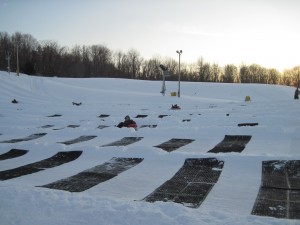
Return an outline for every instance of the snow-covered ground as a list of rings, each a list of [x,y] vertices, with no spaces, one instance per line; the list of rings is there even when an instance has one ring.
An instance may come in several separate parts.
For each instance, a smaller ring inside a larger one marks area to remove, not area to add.
[[[178,82],[166,81],[167,93],[165,97],[160,94],[162,82],[103,78],[80,79],[33,77],[22,74],[18,77],[13,73],[0,72],[0,141],[21,138],[37,133],[48,133],[44,136],[35,140],[12,143],[0,143],[0,155],[12,149],[20,149],[29,150],[27,154],[20,157],[0,161],[0,172],[48,158],[61,151],[82,150],[82,154],[78,159],[60,166],[12,179],[0,181],[0,225],[16,224],[29,225],[97,225],[145,225],[246,224],[300,224],[300,220],[292,220],[250,215],[261,184],[262,160],[300,160],[300,102],[293,99],[295,88],[275,85],[247,84],[194,83],[181,82],[181,98],[170,96],[170,92],[177,91]],[[186,158],[207,158],[214,157],[225,162],[218,181],[198,208],[190,208],[178,203],[168,202],[159,202],[149,203],[142,200],[175,174],[182,166]],[[82,192],[70,192],[38,187],[76,174],[82,171],[108,161],[113,157],[135,157],[144,159],[141,163],[111,179]],[[242,153],[207,153],[216,145],[221,142],[225,135],[249,135],[253,136]],[[167,152],[155,146],[172,138],[194,139],[194,141],[172,152]],[[157,128],[141,128],[137,130],[130,128],[115,128],[116,124],[123,120],[125,115],[129,115],[140,125],[157,125]],[[124,147],[100,147],[124,137],[145,137],[140,141]],[[71,145],[57,143],[73,139],[83,135],[93,135],[98,136],[91,140]],[[239,127],[238,123],[258,123],[258,126]],[[170,110],[171,104],[178,104],[182,110]],[[251,96],[251,102],[245,102],[245,96]],[[145,118],[133,118],[137,115],[149,115]],[[110,117],[100,118],[100,114],[108,114]],[[107,125],[107,128],[99,129],[98,125]],[[66,127],[69,125],[80,125],[76,128]],[[72,102],[83,103],[79,106],[73,105]],[[58,113],[61,117],[48,117]],[[18,100],[17,104],[10,103],[14,99]],[[170,115],[162,119],[158,115]],[[41,128],[46,125],[53,127]]]

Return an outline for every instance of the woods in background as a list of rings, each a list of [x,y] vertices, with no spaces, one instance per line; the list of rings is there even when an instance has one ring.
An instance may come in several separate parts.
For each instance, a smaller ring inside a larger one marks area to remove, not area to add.
[[[11,35],[5,32],[0,32],[0,70],[8,70],[8,57],[10,60],[10,71],[17,71],[17,53],[18,51],[19,72],[31,75],[46,76],[71,77],[108,77],[153,80],[162,80],[162,72],[158,65],[163,64],[168,67],[170,76],[167,80],[178,80],[178,63],[175,59],[155,57],[148,60],[144,59],[137,50],[131,49],[126,52],[120,50],[113,51],[103,45],[81,46],[78,45],[71,48],[60,46],[56,41],[38,41],[29,34],[24,34],[17,32]],[[285,70],[281,73],[275,69],[265,68],[257,64],[245,65],[244,64],[237,66],[233,64],[228,64],[222,67],[215,63],[206,62],[203,58],[199,58],[196,63],[181,63],[181,81],[209,82],[244,83],[254,83],[277,84],[292,86],[298,86],[299,82],[300,66]]]

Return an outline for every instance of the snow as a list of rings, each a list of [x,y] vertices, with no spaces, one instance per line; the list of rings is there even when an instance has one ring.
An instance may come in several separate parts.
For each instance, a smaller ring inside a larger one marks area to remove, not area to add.
[[[0,72],[0,141],[25,137],[35,133],[48,133],[44,136],[34,140],[15,143],[0,143],[0,155],[14,148],[29,150],[29,152],[21,157],[0,161],[0,171],[7,170],[48,158],[60,151],[83,150],[82,155],[74,161],[36,173],[0,182],[0,225],[7,225],[55,225],[78,224],[127,225],[150,225],[239,224],[300,224],[299,220],[281,219],[251,215],[261,182],[262,160],[293,160],[300,159],[299,147],[300,143],[300,102],[293,99],[294,88],[285,86],[258,84],[234,84],[181,82],[181,98],[170,96],[170,92],[177,91],[178,82],[166,81],[167,92],[165,97],[160,94],[162,82],[105,78],[81,78],[33,77],[22,74],[18,77],[13,73]],[[225,162],[219,179],[199,208],[190,208],[178,203],[168,202],[159,202],[149,203],[142,200],[175,174],[183,164],[185,158],[200,158],[214,157]],[[141,163],[109,180],[82,192],[71,192],[38,187],[73,175],[108,161],[113,157],[132,157],[145,158]],[[225,135],[252,135],[252,138],[241,153],[206,153],[223,139]],[[180,138],[195,139],[195,141],[170,153],[154,147],[172,138]],[[115,128],[116,124],[123,120],[125,115],[129,115],[136,121],[139,126],[157,124],[157,128],[141,128],[137,130],[130,128]],[[129,136],[144,137],[141,141],[123,147],[101,147],[101,146]],[[95,139],[71,145],[57,143],[78,137],[82,135],[97,135]],[[258,123],[258,126],[237,127],[238,123]],[[171,104],[178,104],[182,110],[170,110]],[[137,114],[149,115],[145,118],[134,118]],[[99,124],[110,126],[103,129],[98,129]],[[246,96],[252,97],[250,102],[244,102]],[[98,118],[102,114],[109,114],[107,118]],[[54,114],[61,114],[61,117],[48,117]],[[11,104],[12,99],[18,100],[18,104]],[[72,102],[83,103],[79,106],[72,105]],[[80,125],[75,128],[66,127],[69,125]],[[158,115],[170,115],[162,119]],[[55,125],[48,128],[41,128],[46,125]],[[191,122],[182,122],[189,118]]]

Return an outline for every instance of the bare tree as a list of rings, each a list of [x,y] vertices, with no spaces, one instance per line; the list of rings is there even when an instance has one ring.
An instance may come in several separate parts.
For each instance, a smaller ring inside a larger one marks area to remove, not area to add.
[[[130,70],[131,78],[134,79],[138,77],[140,72],[141,66],[142,61],[143,61],[141,57],[140,58],[140,54],[137,50],[131,49],[130,49],[127,54],[129,65]]]
[[[93,65],[93,75],[96,76],[103,76],[109,72],[109,68],[111,64],[112,66],[112,52],[106,46],[100,45],[95,45],[91,46],[91,58]]]

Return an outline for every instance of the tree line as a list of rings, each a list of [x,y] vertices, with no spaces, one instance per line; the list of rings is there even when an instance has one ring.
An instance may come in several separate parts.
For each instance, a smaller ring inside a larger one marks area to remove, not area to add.
[[[71,48],[60,46],[56,41],[37,41],[31,34],[23,34],[19,32],[10,35],[6,32],[0,32],[0,70],[8,70],[8,58],[10,61],[10,71],[17,71],[17,60],[19,63],[19,71],[29,75],[67,77],[108,77],[153,80],[161,80],[163,73],[159,66],[162,64],[168,67],[170,76],[168,80],[178,80],[179,67],[177,61],[168,57],[163,58],[159,57],[155,57],[145,60],[136,49],[131,49],[126,52],[121,50],[113,51],[104,45],[99,45],[83,46],[77,45]],[[206,62],[202,57],[193,63],[181,63],[180,66],[181,81],[208,82],[247,83],[281,84],[291,86],[298,86],[299,82],[300,66],[284,70],[282,73],[273,68],[265,68],[257,64],[246,65],[244,64],[237,66],[233,64],[228,64],[222,67],[215,63]]]

